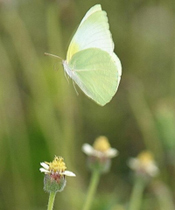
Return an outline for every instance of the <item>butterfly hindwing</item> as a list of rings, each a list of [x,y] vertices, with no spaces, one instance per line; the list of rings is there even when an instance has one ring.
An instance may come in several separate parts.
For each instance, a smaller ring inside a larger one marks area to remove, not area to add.
[[[117,90],[120,79],[120,75],[118,69],[117,69],[115,61],[107,52],[100,49],[94,48],[90,48],[81,51],[75,54],[72,58],[68,65],[72,72],[72,78],[75,82],[82,90],[85,94],[102,106],[109,102],[112,98]]]

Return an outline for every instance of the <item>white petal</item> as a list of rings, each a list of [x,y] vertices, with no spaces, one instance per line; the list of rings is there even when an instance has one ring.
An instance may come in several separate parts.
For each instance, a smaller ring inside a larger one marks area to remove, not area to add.
[[[87,144],[83,144],[82,148],[83,152],[87,155],[92,155],[94,151],[93,147],[90,145],[86,143]]]
[[[68,176],[76,177],[74,176],[76,176],[73,172],[69,171],[65,171],[62,173],[61,174]]]
[[[106,152],[107,156],[107,157],[112,158],[116,156],[117,156],[118,152],[117,149],[111,148]]]
[[[48,169],[49,169],[49,167],[46,163],[42,162],[40,164],[43,168]]]
[[[43,168],[38,169],[42,172],[47,173],[49,173],[49,171]]]
[[[153,163],[149,164],[149,166],[147,168],[147,173],[148,171],[149,175],[154,177],[155,176],[159,173],[159,170],[157,166]]]
[[[94,150],[93,152],[93,156],[98,157],[99,158],[104,157],[105,153],[97,150]]]
[[[136,170],[137,170],[140,165],[139,160],[136,158],[130,158],[128,162],[128,165],[131,169]]]

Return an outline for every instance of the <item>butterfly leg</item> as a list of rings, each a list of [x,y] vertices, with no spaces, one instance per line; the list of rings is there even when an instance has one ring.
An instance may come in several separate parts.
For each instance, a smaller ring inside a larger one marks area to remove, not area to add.
[[[78,91],[77,91],[75,82],[72,80],[73,86],[77,95],[79,95]]]
[[[69,78],[66,72],[64,70],[64,75],[68,83],[69,83]]]

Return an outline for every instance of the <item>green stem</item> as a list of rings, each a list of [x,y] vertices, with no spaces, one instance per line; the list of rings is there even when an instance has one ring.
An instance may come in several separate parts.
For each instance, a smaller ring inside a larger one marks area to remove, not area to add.
[[[49,199],[48,206],[47,210],[53,210],[54,200],[55,200],[56,192],[50,192]]]
[[[139,210],[140,208],[141,203],[144,189],[145,187],[145,180],[142,178],[137,177],[135,181],[135,182],[132,192],[130,200],[129,207],[128,209],[131,210]]]
[[[94,197],[98,183],[99,183],[100,175],[98,170],[94,170],[92,174],[92,175],[88,191],[86,200],[84,205],[83,210],[89,210],[91,206],[92,201]]]

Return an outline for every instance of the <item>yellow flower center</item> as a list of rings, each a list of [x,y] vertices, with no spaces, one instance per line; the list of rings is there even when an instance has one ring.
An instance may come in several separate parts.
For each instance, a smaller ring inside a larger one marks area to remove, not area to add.
[[[65,162],[64,164],[64,159],[62,157],[57,157],[56,155],[53,161],[54,162],[47,163],[49,162],[44,162],[49,165],[49,170],[51,171],[58,172],[56,171],[60,172],[64,172],[66,169]]]
[[[104,152],[110,149],[111,147],[107,138],[108,137],[103,136],[99,136],[101,137],[98,137],[95,141],[93,145],[94,149],[98,150],[99,151]]]
[[[149,164],[149,163],[154,161],[154,159],[152,153],[147,151],[143,151],[145,152],[141,152],[138,156],[138,158],[142,164],[146,165]]]

